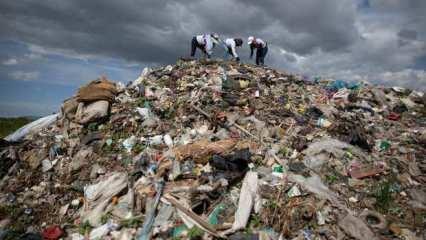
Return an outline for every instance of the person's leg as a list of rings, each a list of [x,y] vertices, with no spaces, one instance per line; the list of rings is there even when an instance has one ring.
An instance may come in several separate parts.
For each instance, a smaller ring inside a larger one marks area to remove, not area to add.
[[[227,47],[228,54],[232,56],[233,58],[232,48],[231,47]],[[229,59],[229,58],[228,57],[228,59]]]
[[[260,59],[262,55],[262,50],[261,48],[257,48],[256,51],[256,65],[259,65],[260,63]]]
[[[268,51],[268,47],[266,47],[262,49],[262,51],[261,64],[264,65],[264,58],[265,58]]]
[[[196,37],[193,37],[192,41],[191,42],[191,57],[194,57],[195,55],[196,50],[197,46],[197,42]]]
[[[261,48],[260,51],[259,63],[262,67],[264,64],[264,57],[263,59],[264,53],[263,55],[264,51],[264,48]]]
[[[204,56],[204,58],[208,58],[208,57],[207,53],[205,49],[205,45],[202,45],[198,44],[197,47],[203,52]]]

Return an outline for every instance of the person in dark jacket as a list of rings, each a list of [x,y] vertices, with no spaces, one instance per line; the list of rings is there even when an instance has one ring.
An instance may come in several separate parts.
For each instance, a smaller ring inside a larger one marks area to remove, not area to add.
[[[252,36],[251,35],[248,39],[248,44],[250,47],[251,52],[250,57],[251,58],[252,58],[254,50],[255,48],[256,50],[256,65],[264,65],[264,59],[268,51],[268,47],[266,42],[259,38],[256,38]]]

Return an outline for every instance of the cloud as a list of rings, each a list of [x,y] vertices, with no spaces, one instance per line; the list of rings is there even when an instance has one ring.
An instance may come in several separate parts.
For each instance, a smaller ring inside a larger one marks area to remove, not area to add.
[[[348,79],[376,76],[386,73],[396,73],[415,68],[426,51],[426,15],[426,1],[422,0],[321,0],[299,0],[295,1],[269,0],[202,0],[198,1],[180,0],[173,1],[97,0],[53,1],[20,0],[22,1],[0,1],[0,40],[11,40],[25,43],[28,47],[28,56],[38,56],[52,64],[50,69],[36,60],[27,62],[27,68],[16,74],[16,69],[8,70],[15,79],[32,77],[21,73],[48,72],[53,74],[41,78],[76,83],[75,77],[86,79],[91,78],[101,70],[92,68],[123,68],[120,76],[129,77],[134,70],[124,73],[128,66],[169,64],[175,62],[178,57],[188,55],[190,39],[195,34],[209,32],[218,32],[224,37],[246,37],[250,35],[260,36],[268,42],[269,48],[266,64],[283,69],[313,75],[318,74]],[[414,78],[400,82],[405,86],[412,87],[417,86],[421,78]],[[246,44],[239,51],[243,61],[248,61],[248,48]],[[129,63],[111,64],[110,59],[124,60]],[[63,74],[54,73],[53,68],[63,70]],[[73,74],[79,67],[83,70],[77,76]],[[69,59],[56,64],[58,57]],[[216,51],[216,56],[223,57],[221,49]],[[381,83],[376,77],[369,80]],[[20,64],[22,59],[15,58]]]
[[[417,31],[413,30],[405,29],[403,29],[399,31],[398,34],[399,37],[410,40],[415,40],[417,39],[417,35],[418,35]]]
[[[9,58],[11,59],[8,59],[2,62],[3,65],[14,65],[18,64],[18,60],[14,58]]]
[[[20,71],[16,71],[11,73],[10,72],[10,77],[17,80],[29,81],[34,80],[38,78],[40,73],[38,72],[28,72]]]
[[[327,51],[343,49],[357,38],[357,30],[354,24],[356,6],[349,0],[326,0],[319,2],[315,0],[284,1],[274,0],[259,1],[221,0],[215,1],[203,0],[194,2],[185,0],[175,1],[144,1],[122,0],[119,4],[115,1],[104,1],[94,0],[89,2],[82,0],[69,2],[41,1],[5,1],[0,4],[0,26],[5,36],[45,48],[71,55],[91,56],[95,55],[120,57],[128,60],[158,62],[173,62],[179,55],[187,54],[189,41],[193,34],[208,32],[218,32],[227,35],[241,35],[246,37],[251,34],[265,35],[272,44],[300,53],[307,53],[319,47]]]
[[[392,84],[395,86],[404,86],[406,81],[407,82],[411,82],[413,83],[412,88],[416,90],[419,90],[426,91],[426,71],[424,70],[404,69],[404,70],[397,72],[384,72],[372,77],[376,78],[377,82],[381,83],[382,84],[388,84],[386,85]]]

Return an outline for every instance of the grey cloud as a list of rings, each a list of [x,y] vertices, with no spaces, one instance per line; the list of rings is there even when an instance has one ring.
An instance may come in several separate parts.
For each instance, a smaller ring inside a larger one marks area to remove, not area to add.
[[[284,54],[285,57],[287,61],[292,62],[296,62],[297,60],[295,56],[288,54]]]
[[[399,31],[398,34],[399,37],[410,40],[416,40],[417,38],[417,31],[413,30],[405,29],[403,29]]]
[[[79,53],[122,58],[130,60],[158,62],[169,62],[171,56],[176,56],[181,53],[173,46],[187,38],[182,33],[180,23],[173,12],[174,3],[166,1],[128,1],[76,1],[68,2],[46,1],[32,1],[4,2],[0,3],[0,25],[3,36],[46,47],[71,50]]]
[[[173,63],[179,56],[189,55],[189,41],[194,34],[208,32],[217,32],[225,36],[245,38],[250,35],[256,35],[268,41],[270,48],[267,58],[267,64],[280,68],[315,74],[370,76],[387,72],[399,72],[412,67],[425,51],[426,0],[369,0],[370,11],[366,13],[353,0],[293,0],[289,1],[275,0],[202,0],[198,1],[180,0],[174,1],[158,0],[154,1],[142,0],[90,0],[58,1],[54,0],[34,1],[36,0],[0,1],[0,39],[18,40],[39,48],[36,52],[55,52],[66,55],[124,59],[133,62],[155,64]],[[239,54],[245,58],[248,54],[248,49],[246,44]],[[407,80],[404,84],[414,86],[413,81]],[[279,49],[285,49],[288,54],[281,54]],[[304,57],[304,61],[299,61],[300,56]]]
[[[16,71],[9,74],[11,78],[18,80],[29,81],[37,79],[40,73],[38,72],[28,72],[20,71]]]
[[[188,42],[193,34],[206,32],[216,32],[231,36],[265,35],[271,43],[301,53],[308,53],[317,48],[327,51],[346,48],[358,35],[354,26],[355,6],[348,0],[328,0],[319,2],[315,0],[303,0],[292,2],[273,0],[262,1],[262,5],[257,1],[233,1],[225,0],[211,1],[207,0],[197,1],[137,1],[133,0],[109,1],[44,1],[23,0],[21,1],[4,1],[0,3],[0,24],[2,35],[14,39],[45,47],[71,50],[77,53],[117,57],[130,60],[166,63],[173,62],[177,57],[188,53]]]
[[[11,65],[15,65],[18,64],[18,60],[14,58],[10,58],[5,60],[1,63],[4,65],[9,65],[7,66]]]
[[[360,37],[355,26],[356,4],[352,1],[343,0],[343,1],[328,0],[320,1],[310,0],[288,1],[264,0],[266,1],[246,0],[238,0],[242,2],[247,2],[251,5],[263,10],[266,17],[267,25],[277,23],[275,28],[268,33],[276,44],[298,53],[307,54],[318,48],[326,51],[341,50],[350,45]],[[275,34],[276,31],[282,34]]]

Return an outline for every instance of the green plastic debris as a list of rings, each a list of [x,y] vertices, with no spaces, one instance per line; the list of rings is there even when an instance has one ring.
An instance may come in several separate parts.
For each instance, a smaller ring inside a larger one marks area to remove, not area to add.
[[[273,167],[273,172],[283,173],[284,171],[283,172],[283,167],[281,165],[277,165]]]
[[[345,153],[345,157],[349,158],[347,159],[352,159],[353,158],[353,154],[349,151],[346,151]]]
[[[183,234],[183,232],[187,231],[189,229],[183,224],[179,226],[178,226],[173,229],[172,237],[175,238],[177,238]]]
[[[208,217],[208,222],[213,225],[215,225],[219,224],[218,221],[218,215],[225,209],[225,205],[221,203],[216,206]]]
[[[225,210],[225,205],[221,203],[215,207],[208,217],[208,222],[213,225],[215,225],[219,224],[219,222],[218,217],[221,212]],[[191,231],[185,225],[185,223],[174,228],[172,233],[172,237],[174,238],[178,238],[186,231]]]
[[[150,101],[144,101],[144,105],[143,103],[144,108],[148,108],[151,109],[151,105]]]
[[[389,149],[391,145],[390,142],[389,142],[386,140],[382,140],[380,143],[379,147],[380,151],[385,151]]]

